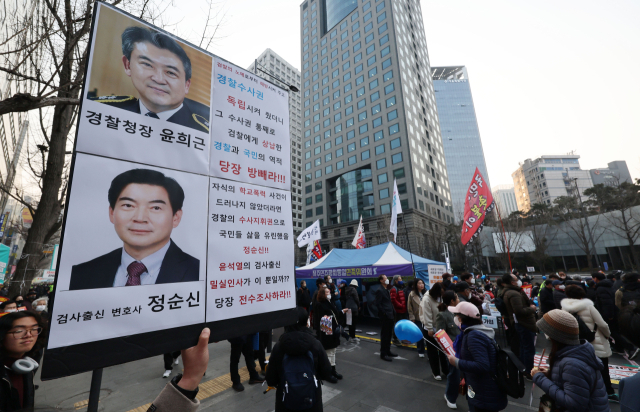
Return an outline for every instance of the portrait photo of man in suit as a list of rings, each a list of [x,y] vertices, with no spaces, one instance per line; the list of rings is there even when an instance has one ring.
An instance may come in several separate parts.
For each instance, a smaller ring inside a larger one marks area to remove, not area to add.
[[[145,27],[127,27],[121,34],[122,64],[124,72],[129,79],[140,97],[114,94],[88,97],[92,100],[149,117],[168,121],[207,133],[209,132],[209,107],[186,97],[190,90],[192,73],[191,61],[184,49],[172,37]]]
[[[120,174],[112,180],[108,193],[108,216],[124,246],[89,261],[72,266],[69,290],[76,290],[198,281],[200,272],[200,261],[181,250],[171,239],[172,230],[178,227],[183,215],[184,191],[177,181],[157,171],[148,169],[133,169]]]

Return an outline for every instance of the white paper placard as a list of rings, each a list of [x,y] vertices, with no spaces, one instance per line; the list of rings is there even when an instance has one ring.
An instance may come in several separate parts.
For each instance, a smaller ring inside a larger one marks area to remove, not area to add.
[[[429,283],[429,287],[432,287],[435,283],[440,282],[442,282],[443,278],[442,277],[446,270],[446,266],[444,265],[428,265]]]
[[[210,195],[207,286],[207,322],[233,318],[295,307],[294,242],[292,226],[290,192],[250,184],[211,178],[209,191]]]
[[[212,176],[287,190],[291,187],[290,175],[291,174],[288,93],[268,83],[251,73],[223,60],[215,60],[214,67],[211,132],[211,151],[210,172]]]

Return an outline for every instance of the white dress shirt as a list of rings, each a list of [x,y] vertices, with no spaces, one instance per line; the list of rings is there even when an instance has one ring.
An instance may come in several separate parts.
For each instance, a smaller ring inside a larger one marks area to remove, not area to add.
[[[183,106],[183,104],[181,104],[178,108],[170,110],[157,113],[155,114],[162,120],[167,120],[174,114],[180,110]],[[146,115],[147,113],[151,111],[152,110],[147,109],[142,102],[141,98],[139,101],[140,107],[140,112],[142,115]]]
[[[164,258],[171,242],[169,241],[166,245],[154,253],[139,261],[144,264],[147,269],[140,277],[141,285],[155,284]],[[115,277],[113,286],[116,287],[125,286],[128,278],[127,267],[136,260],[127,253],[123,246],[122,253],[121,264],[118,269]]]

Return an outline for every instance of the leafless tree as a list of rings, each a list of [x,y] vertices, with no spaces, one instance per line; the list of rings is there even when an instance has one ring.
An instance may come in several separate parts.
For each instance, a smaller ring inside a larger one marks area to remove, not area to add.
[[[584,211],[575,196],[563,196],[553,200],[557,207],[557,213],[563,222],[560,226],[561,230],[583,251],[587,258],[589,270],[593,270],[593,259],[595,251],[595,245],[599,239],[605,232],[600,228],[601,223],[600,219],[602,215],[598,214],[594,214],[595,218],[588,223]]]
[[[35,268],[43,247],[60,228],[67,191],[69,159],[67,155],[73,144],[73,132],[77,117],[88,54],[88,41],[94,4],[92,0],[20,0],[21,4],[7,1],[0,11],[3,30],[0,34],[0,68],[7,80],[23,86],[15,89],[22,91],[0,97],[0,116],[7,113],[28,112],[35,127],[28,129],[33,141],[27,151],[28,168],[41,193],[36,203],[26,201],[22,193],[2,184],[0,189],[31,210],[33,220],[10,290],[11,296],[24,293],[35,273]],[[168,10],[176,5],[170,0],[110,0],[109,3],[160,27],[171,28],[171,23],[167,21]],[[215,20],[221,14],[210,12],[200,41],[200,45],[209,45],[217,32]],[[215,8],[209,3],[210,11]]]

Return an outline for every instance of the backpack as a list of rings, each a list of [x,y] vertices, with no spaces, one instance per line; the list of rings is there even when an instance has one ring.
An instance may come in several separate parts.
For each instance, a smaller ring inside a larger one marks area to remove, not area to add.
[[[494,378],[499,387],[500,391],[515,399],[522,398],[525,394],[525,380],[526,368],[524,365],[513,352],[507,350],[501,349],[497,343],[493,341],[497,353],[496,366],[496,374]]]
[[[592,332],[577,313],[571,314],[575,317],[578,323],[579,331],[579,338],[584,339],[588,342],[593,342],[595,339],[597,328],[597,324],[595,324],[595,328]]]
[[[314,359],[310,350],[305,355],[284,355],[282,366],[282,374],[280,383],[283,393],[283,406],[288,410],[304,410],[312,408],[316,403],[316,391],[318,387],[318,382],[315,376]]]
[[[503,317],[508,318],[508,313],[507,309],[506,304],[503,299],[503,298],[496,296],[494,302],[496,306],[496,307]]]

